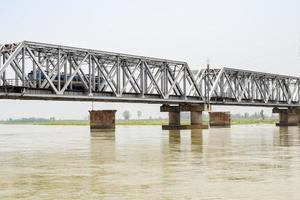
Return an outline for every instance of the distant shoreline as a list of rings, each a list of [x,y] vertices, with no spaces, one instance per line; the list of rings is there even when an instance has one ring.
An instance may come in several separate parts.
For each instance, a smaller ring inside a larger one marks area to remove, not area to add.
[[[21,121],[10,120],[6,121],[0,121],[0,124],[13,125],[33,125],[64,126],[89,126],[89,121],[85,120],[65,120],[43,121]],[[135,125],[139,126],[146,125],[159,125],[168,124],[168,120],[166,119],[142,119],[140,120],[118,120],[116,121],[116,125]],[[241,119],[232,119],[232,125],[236,125],[257,124],[274,124],[279,121],[276,119],[263,119],[265,120],[257,119],[248,119],[245,118]],[[189,124],[189,120],[182,120],[182,124]],[[207,125],[208,122],[204,120],[203,123]]]

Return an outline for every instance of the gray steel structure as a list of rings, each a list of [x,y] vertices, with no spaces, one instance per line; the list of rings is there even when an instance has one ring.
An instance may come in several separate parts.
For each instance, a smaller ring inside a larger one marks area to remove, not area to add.
[[[123,54],[57,45],[23,41],[24,42],[0,45],[0,99],[55,100],[90,101],[141,102],[146,103],[193,104],[208,103],[214,105],[235,105],[285,107],[300,106],[300,77],[289,76],[228,68],[191,70],[187,63],[178,61]]]

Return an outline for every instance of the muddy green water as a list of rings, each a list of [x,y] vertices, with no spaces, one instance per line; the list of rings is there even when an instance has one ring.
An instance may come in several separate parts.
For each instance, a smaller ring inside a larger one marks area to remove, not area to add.
[[[118,126],[115,134],[107,133],[91,138],[88,127],[54,126],[30,126],[0,125],[0,199],[8,200],[13,199],[273,199],[296,200],[300,199],[300,131],[297,127],[279,128],[273,125],[245,126],[235,126],[231,128],[188,131],[162,131],[159,126]]]

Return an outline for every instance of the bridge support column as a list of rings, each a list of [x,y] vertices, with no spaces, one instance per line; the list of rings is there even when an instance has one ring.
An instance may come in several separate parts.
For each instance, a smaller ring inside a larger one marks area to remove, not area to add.
[[[230,127],[231,125],[231,121],[230,112],[209,112],[209,123],[211,127]]]
[[[91,135],[93,135],[93,132],[101,132],[114,131],[115,129],[115,116],[116,110],[91,110],[90,112],[89,110],[90,116],[90,127]]]
[[[190,120],[191,122],[190,129],[197,129],[201,128],[199,129],[203,128],[202,119],[202,111],[191,111],[190,114]]]
[[[279,123],[276,123],[276,126],[298,126],[300,118],[300,112],[299,108],[273,108],[272,112],[275,113],[279,113]]]
[[[180,125],[180,112],[175,111],[171,111],[170,113],[169,111],[169,125],[174,126]]]
[[[169,124],[167,125],[163,125],[162,128],[164,130],[171,130],[192,129],[204,129],[208,127],[207,125],[203,125],[202,122],[202,112],[207,110],[207,106],[203,104],[197,105],[186,104],[188,105],[178,105],[174,106],[168,105],[162,105],[160,109],[162,113],[163,112],[168,112],[169,114]],[[180,120],[180,112],[191,112],[191,124],[189,125],[181,125]]]

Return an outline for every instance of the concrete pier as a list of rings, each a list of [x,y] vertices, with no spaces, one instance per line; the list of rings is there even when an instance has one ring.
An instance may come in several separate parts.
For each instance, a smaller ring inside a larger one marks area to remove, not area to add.
[[[209,123],[211,127],[230,127],[231,125],[231,121],[230,112],[209,112]]]
[[[94,132],[101,132],[114,131],[115,129],[115,116],[116,110],[91,110],[90,112],[89,110],[90,116],[90,129],[91,133]]]
[[[168,112],[169,114],[169,124],[167,125],[163,125],[162,128],[164,130],[172,130],[193,129],[204,129],[208,128],[208,126],[202,124],[202,112],[207,110],[207,109],[206,105],[202,104],[197,105],[193,104],[173,105],[167,105],[165,104],[160,107],[161,112]],[[190,112],[191,114],[191,123],[188,125],[181,125],[180,118],[180,112]]]
[[[202,128],[203,124],[202,123],[202,111],[191,111],[190,114],[191,126],[190,124],[191,129],[193,129]]]
[[[279,123],[276,123],[276,126],[298,126],[300,121],[300,112],[299,108],[273,108],[272,112],[274,113],[278,113],[279,115]]]
[[[180,125],[180,112],[178,111],[179,112],[175,111],[170,111],[169,114],[169,125],[173,126]]]

